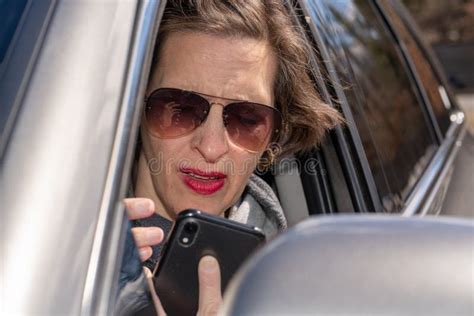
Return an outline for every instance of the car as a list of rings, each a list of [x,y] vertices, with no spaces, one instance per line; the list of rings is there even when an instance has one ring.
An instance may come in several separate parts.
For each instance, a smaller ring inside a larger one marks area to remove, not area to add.
[[[119,275],[129,223],[121,200],[126,196],[144,95],[155,39],[166,1],[52,1],[20,0],[0,5],[2,32],[0,43],[0,139],[2,221],[2,294],[5,314],[61,314],[102,315],[119,313]],[[398,1],[358,0],[308,0],[288,2],[289,9],[315,48],[311,69],[316,87],[325,102],[339,109],[346,123],[330,132],[321,146],[306,154],[283,159],[262,177],[273,186],[294,229],[318,219],[339,221],[335,215],[353,215],[356,222],[368,220],[370,227],[387,227],[385,220],[373,222],[365,216],[385,214],[395,218],[400,228],[411,225],[410,218],[440,215],[457,154],[465,133],[464,114],[459,109],[435,57],[426,45],[408,13]],[[463,250],[470,249],[464,242],[473,240],[471,220],[460,220]],[[406,255],[406,262],[419,260],[415,249]],[[342,218],[342,223],[337,225],[342,233],[347,225]],[[367,270],[364,275],[369,280],[374,272]],[[318,227],[309,224],[315,237]],[[402,238],[407,246],[414,239]],[[407,283],[399,283],[401,292]],[[456,236],[456,229],[446,228]],[[382,242],[373,247],[385,247]]]

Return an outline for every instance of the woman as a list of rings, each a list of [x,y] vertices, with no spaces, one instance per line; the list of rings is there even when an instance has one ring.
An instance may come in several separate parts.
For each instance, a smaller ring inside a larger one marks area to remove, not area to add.
[[[178,0],[168,2],[161,24],[147,92],[147,99],[141,126],[141,147],[134,182],[134,198],[125,201],[131,219],[141,219],[133,230],[142,260],[152,259],[151,264],[155,263],[156,255],[151,246],[158,244],[178,213],[187,208],[196,208],[217,215],[261,227],[268,237],[286,228],[286,221],[274,193],[264,182],[252,173],[258,166],[263,167],[275,159],[275,143],[286,154],[311,148],[320,141],[325,131],[340,120],[338,113],[321,102],[314,90],[309,74],[309,46],[291,19],[282,1],[262,1]],[[211,257],[204,257],[199,265],[200,294],[200,312],[214,310],[219,306],[220,298],[219,270],[217,261]]]

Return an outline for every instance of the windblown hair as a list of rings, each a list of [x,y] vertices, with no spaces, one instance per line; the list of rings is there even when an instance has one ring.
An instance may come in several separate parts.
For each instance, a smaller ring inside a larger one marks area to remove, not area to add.
[[[152,72],[157,65],[161,46],[170,34],[180,32],[197,32],[224,37],[247,37],[268,42],[277,58],[278,68],[274,88],[276,106],[282,113],[284,125],[282,132],[276,141],[282,148],[282,155],[310,149],[321,142],[326,130],[343,121],[338,111],[324,103],[317,93],[310,76],[311,70],[310,60],[313,49],[305,37],[304,32],[292,19],[285,5],[285,0],[169,0],[163,16],[157,40]]]

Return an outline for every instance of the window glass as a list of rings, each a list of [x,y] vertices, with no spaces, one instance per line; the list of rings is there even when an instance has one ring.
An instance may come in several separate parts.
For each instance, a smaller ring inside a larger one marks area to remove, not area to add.
[[[34,62],[35,53],[52,7],[52,0],[37,1],[25,0],[17,0],[13,1],[0,1],[0,117],[0,133],[1,137],[0,155],[4,148],[4,143],[15,118],[22,95]]]
[[[10,2],[3,1],[0,4],[0,30],[3,30],[0,34],[0,63],[3,63],[7,50],[11,43],[16,29],[17,29],[22,14],[25,9],[27,2],[26,0],[17,0],[14,2],[10,1]]]
[[[434,132],[430,127],[428,114],[424,109],[413,80],[409,75],[403,58],[373,6],[367,1],[345,0],[319,1],[319,13],[325,21],[326,34],[333,37],[327,42],[334,42],[336,37],[338,42],[335,51],[334,62],[343,79],[342,85],[344,86],[350,107],[366,153],[367,158],[385,210],[390,211],[399,211],[433,154],[437,146]],[[317,8],[313,6],[315,15]]]
[[[438,124],[443,135],[447,132],[450,122],[448,109],[446,108],[441,95],[442,84],[439,79],[435,74],[425,55],[416,41],[408,30],[406,25],[397,13],[391,2],[379,1],[383,8],[389,19],[391,24],[400,40],[406,48],[410,56],[410,60],[412,61],[418,76],[422,84]]]

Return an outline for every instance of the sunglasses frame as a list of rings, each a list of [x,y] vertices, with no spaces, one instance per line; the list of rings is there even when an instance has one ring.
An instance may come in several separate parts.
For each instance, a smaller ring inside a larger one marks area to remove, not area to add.
[[[145,122],[147,129],[150,131],[146,117],[146,112],[148,107],[151,107],[148,104],[149,100],[159,91],[167,90],[182,93],[187,93],[194,94],[202,98],[207,102],[209,106],[208,111],[206,111],[205,116],[201,123],[194,128],[187,132],[178,136],[164,137],[153,134],[156,137],[163,139],[173,139],[182,137],[190,134],[196,130],[200,126],[205,122],[213,105],[220,105],[224,108],[232,104],[247,103],[254,105],[261,106],[268,108],[272,110],[274,114],[273,121],[274,126],[272,131],[270,133],[270,143],[273,143],[272,139],[276,139],[276,138],[281,132],[283,124],[283,117],[280,111],[276,107],[255,102],[246,100],[242,100],[220,97],[198,92],[176,88],[162,87],[154,90],[145,98],[144,102],[145,104],[143,113],[145,118],[144,122]],[[253,153],[259,152],[258,151],[246,148],[238,143],[234,142],[230,136],[228,136],[229,141],[230,141],[237,146],[246,150]],[[230,101],[234,101],[225,104],[218,102],[214,102],[207,99],[212,98]],[[222,119],[224,120],[224,116]],[[227,132],[227,125],[226,130]]]

